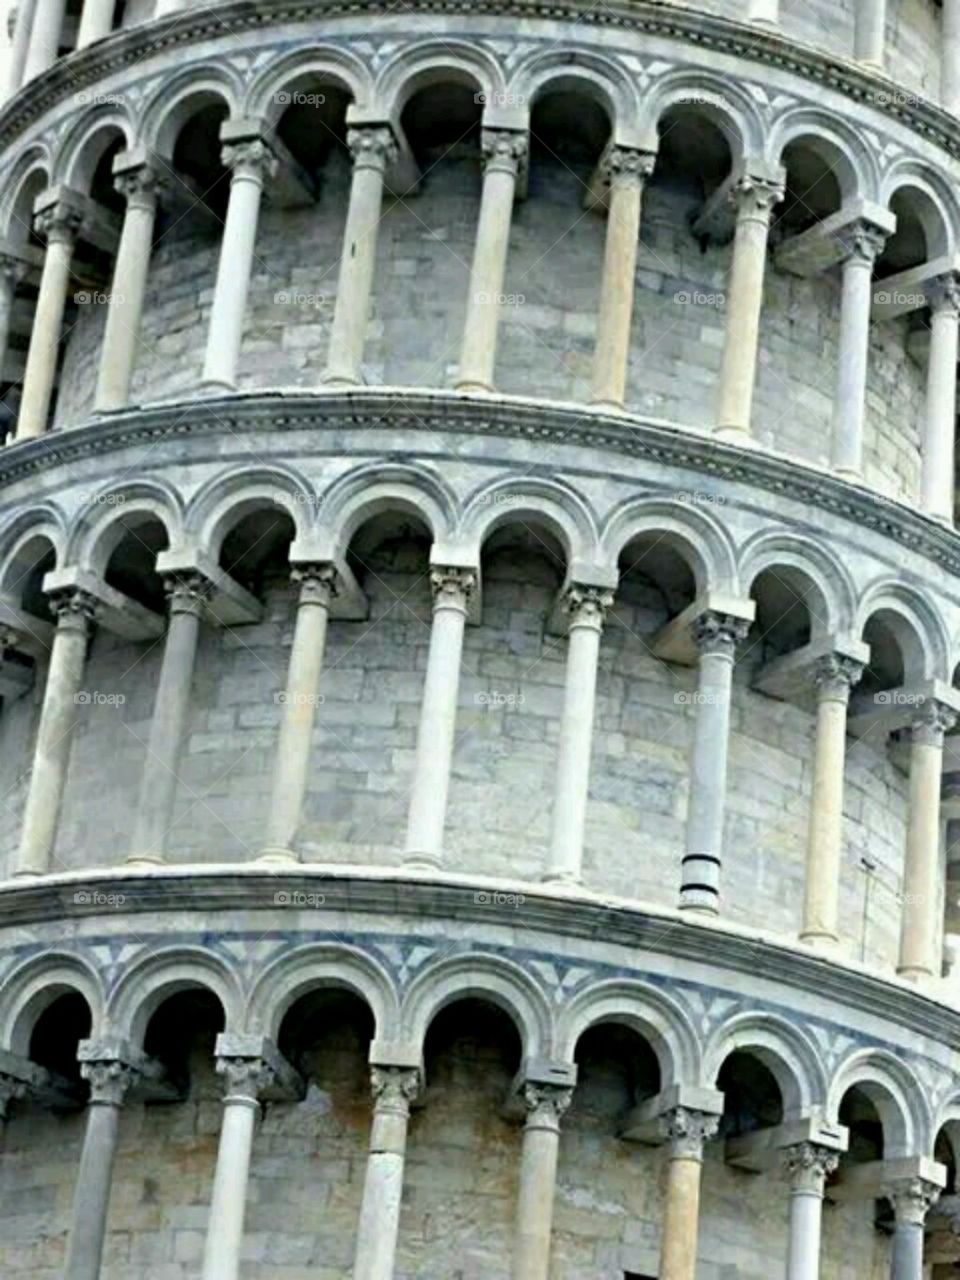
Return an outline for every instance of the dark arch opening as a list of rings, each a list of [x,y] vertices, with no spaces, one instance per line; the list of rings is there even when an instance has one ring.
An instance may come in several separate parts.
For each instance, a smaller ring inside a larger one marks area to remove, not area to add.
[[[151,1016],[144,1037],[144,1051],[164,1065],[170,1080],[179,1093],[185,1096],[193,1092],[199,1080],[215,1087],[215,1047],[217,1035],[224,1029],[224,1013],[219,1000],[212,992],[200,987],[191,987],[177,992],[163,1000]]]
[[[753,631],[754,648],[759,661],[766,661],[801,648],[810,643],[813,627],[813,618],[810,600],[810,583],[803,575],[789,566],[770,566],[758,575],[751,588],[751,595],[757,602],[756,622]],[[822,628],[827,626],[827,618],[816,619]]]
[[[656,165],[648,184],[654,189],[671,189],[676,195],[689,198],[688,216],[694,216],[709,197],[726,179],[731,172],[736,141],[727,134],[721,122],[693,106],[678,104],[665,112],[658,123],[659,144]]]
[[[587,1029],[579,1039],[574,1056],[578,1068],[577,1083],[571,1106],[571,1117],[593,1117],[602,1121],[603,1132],[615,1132],[632,1108],[659,1093],[662,1086],[661,1068],[656,1053],[648,1041],[630,1027],[611,1022],[598,1024]]]
[[[126,525],[108,560],[104,576],[106,583],[151,610],[162,615],[165,613],[165,597],[163,581],[156,568],[157,555],[168,547],[169,541],[163,522],[153,517],[145,517]]]
[[[275,127],[276,135],[311,178],[318,193],[326,165],[334,158],[346,165],[346,115],[350,97],[341,87],[331,84],[319,74],[299,78],[284,91],[289,101]]]
[[[841,187],[834,166],[815,144],[808,139],[798,138],[788,144],[783,153],[782,162],[786,171],[785,198],[777,213],[776,238],[781,239],[803,232],[839,209],[842,202]]]
[[[692,567],[679,542],[665,531],[652,530],[634,537],[621,551],[618,563],[620,581],[617,592],[617,605],[631,605],[634,611],[633,626],[642,633],[654,633],[694,601],[697,593],[696,578]]]
[[[289,549],[297,531],[289,513],[273,505],[264,505],[248,511],[230,528],[222,542],[219,560],[220,567],[254,595],[262,596],[269,586],[289,580]]]
[[[182,126],[174,143],[172,161],[181,178],[186,180],[196,198],[208,207],[217,217],[216,233],[222,229],[220,225],[226,214],[229,193],[230,175],[221,158],[220,128],[228,113],[226,105],[218,101],[199,108]]]
[[[288,1009],[281,1023],[277,1040],[280,1051],[307,1081],[319,1080],[325,1089],[333,1082],[350,1080],[350,1094],[367,1097],[369,1093],[369,1078],[366,1066],[369,1048],[375,1029],[373,1014],[366,1002],[353,992],[330,987],[310,991],[299,997]]]
[[[724,1093],[724,1110],[719,1131],[723,1137],[733,1137],[782,1124],[784,1113],[783,1098],[778,1084],[771,1070],[754,1054],[748,1051],[736,1050],[727,1057],[718,1074],[716,1087]]]
[[[77,1048],[80,1041],[89,1037],[92,1026],[91,1011],[84,997],[77,992],[66,992],[56,997],[38,1017],[30,1036],[29,1055],[31,1060],[58,1076],[79,1083],[81,1079],[80,1066],[77,1060]]]

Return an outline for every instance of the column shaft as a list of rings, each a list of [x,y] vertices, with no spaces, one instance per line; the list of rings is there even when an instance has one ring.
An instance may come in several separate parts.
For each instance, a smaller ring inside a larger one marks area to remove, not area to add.
[[[177,574],[165,583],[169,601],[169,620],[142,776],[131,860],[139,862],[163,862],[166,853],[168,833],[172,822],[184,736],[189,717],[193,676],[203,605],[210,588],[200,574]]]
[[[469,289],[457,389],[464,391],[493,391],[494,374],[499,324],[518,171],[526,159],[528,144],[527,135],[504,130],[485,130],[483,134],[484,178]]]
[[[527,1084],[524,1089],[524,1099],[528,1113],[523,1135],[512,1273],[512,1280],[547,1280],[549,1275],[551,1237],[559,1143],[559,1121],[572,1100],[572,1088]]]
[[[51,606],[58,617],[50,657],[17,859],[17,875],[38,875],[48,872],[55,845],[69,761],[73,729],[78,715],[76,698],[83,681],[88,640],[95,607],[93,599],[80,590],[63,593],[51,600]]]
[[[931,307],[931,332],[927,384],[925,424],[922,452],[921,507],[924,512],[952,524],[954,507],[954,479],[957,400],[958,322],[960,318],[960,288],[953,278],[940,282],[929,291]]]
[[[809,1143],[802,1143],[785,1151],[785,1165],[790,1184],[789,1243],[786,1276],[786,1280],[819,1280],[823,1196],[826,1176],[838,1168],[839,1156],[837,1152]]]
[[[691,758],[686,837],[680,900],[680,907],[715,914],[719,911],[720,882],[725,806],[731,694],[736,645],[745,637],[749,624],[741,619],[707,612],[694,622],[694,638],[700,653],[696,709]]]
[[[750,7],[748,11],[748,21],[764,25],[778,26],[780,21],[779,0],[750,0]]]
[[[670,1149],[666,1173],[666,1191],[660,1257],[659,1280],[695,1280],[698,1244],[700,1195],[703,1142],[717,1132],[719,1117],[678,1108],[663,1119],[662,1124]]]
[[[375,269],[377,244],[383,197],[385,171],[398,152],[389,127],[365,128],[348,130],[348,144],[354,158],[353,171],[325,380],[334,385],[355,385],[361,381],[361,368],[366,338]]]
[[[74,242],[80,219],[55,209],[46,211],[34,220],[39,232],[46,233],[47,243],[27,357],[16,440],[36,437],[46,432],[57,369],[60,338],[66,304]]]
[[[336,570],[330,563],[296,568],[290,576],[300,588],[274,771],[265,856],[285,860],[296,859],[294,849],[306,792],[311,748],[324,655],[330,601],[335,593]]]
[[[878,68],[883,68],[885,54],[886,0],[857,0],[857,7],[855,29],[855,57],[860,61],[866,62]]]
[[[113,277],[113,282],[101,352],[95,399],[95,410],[107,411],[125,407],[128,403],[138,347],[157,207],[157,177],[151,170],[143,167],[123,174],[114,185],[126,196],[126,208]]]
[[[859,680],[862,670],[859,664],[834,654],[819,662],[816,673],[818,700],[811,810],[808,834],[803,921],[800,937],[805,941],[829,945],[838,941],[838,911],[840,872],[843,846],[842,833],[847,710],[851,685]]]
[[[76,49],[81,49],[94,42],[103,38],[111,33],[115,6],[115,0],[83,0],[82,13],[77,36]]]
[[[612,592],[594,587],[573,586],[564,601],[564,609],[570,619],[563,709],[561,718],[551,833],[550,862],[546,880],[573,883],[580,880],[594,725],[598,660],[604,616],[614,600]]]
[[[406,839],[405,861],[438,867],[442,859],[443,837],[453,751],[463,638],[469,597],[476,585],[476,575],[469,569],[436,569],[430,574],[435,601],[419,726]]]
[[[941,66],[941,88],[940,101],[945,110],[955,115],[960,113],[960,0],[943,0],[941,39],[942,43]]]
[[[220,250],[217,274],[210,316],[205,361],[202,378],[204,385],[211,389],[233,390],[235,386],[254,258],[258,222],[264,179],[275,171],[277,162],[266,143],[258,137],[241,142],[225,145],[222,152],[224,164],[232,170],[229,201]]]
[[[255,1127],[259,1112],[259,1104],[255,1096],[241,1093],[225,1097],[222,1123],[201,1276],[201,1280],[237,1280],[239,1273],[250,1165]]]
[[[756,375],[759,335],[771,211],[783,197],[783,189],[779,184],[747,176],[741,182],[736,193],[737,217],[727,297],[725,337],[720,376],[717,429],[735,440],[742,440],[750,436],[752,405]]]
[[[941,901],[939,889],[940,867],[940,799],[942,783],[943,733],[954,724],[955,716],[946,708],[931,700],[925,704],[913,726],[911,735],[908,825],[903,880],[902,911],[898,973],[907,978],[920,979],[940,976],[940,933],[937,916]]]
[[[23,83],[36,7],[36,0],[22,0],[17,6],[15,25],[8,60],[8,77],[4,96],[9,97],[18,92]]]
[[[891,1280],[924,1280],[924,1226],[927,1213],[940,1195],[940,1188],[922,1177],[913,1177],[896,1182],[885,1192],[893,1205],[895,1216],[895,1228],[891,1260]]]
[[[883,234],[866,225],[858,225],[842,236],[847,253],[842,268],[841,306],[837,384],[833,420],[833,466],[839,473],[856,478],[861,474],[872,293],[872,275],[874,264],[883,244]]]
[[[375,1105],[358,1231],[353,1276],[354,1280],[393,1280],[403,1184],[406,1143],[410,1104],[420,1089],[420,1072],[413,1069],[373,1068],[372,1076]]]
[[[625,404],[634,303],[636,267],[641,223],[642,192],[644,181],[653,170],[655,155],[615,147],[605,160],[605,177],[609,183],[607,232],[593,368],[592,403],[620,410]]]
[[[58,57],[67,0],[36,0],[26,59],[26,66],[23,78],[24,83],[39,75],[54,63]]]

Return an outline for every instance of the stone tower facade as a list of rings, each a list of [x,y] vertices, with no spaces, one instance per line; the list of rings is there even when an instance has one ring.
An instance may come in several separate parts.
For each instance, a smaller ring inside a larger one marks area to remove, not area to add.
[[[11,1280],[934,1280],[960,1265],[960,969],[960,864],[950,824],[960,816],[960,540],[954,527],[960,246],[960,0],[309,0],[19,0],[0,127],[0,815],[0,1277]]]

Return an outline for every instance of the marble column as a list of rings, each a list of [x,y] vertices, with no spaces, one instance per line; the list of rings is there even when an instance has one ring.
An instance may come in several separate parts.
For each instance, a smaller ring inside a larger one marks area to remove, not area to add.
[[[71,589],[51,595],[49,604],[57,619],[50,656],[16,864],[16,875],[41,875],[49,871],[55,845],[69,762],[73,730],[78,717],[77,697],[83,681],[88,640],[95,615],[96,601],[81,589]]]
[[[111,294],[101,350],[94,405],[95,411],[102,412],[127,407],[140,338],[144,299],[153,240],[160,182],[156,171],[144,164],[127,170],[117,176],[115,186],[126,199],[124,219],[113,275]]]
[[[430,573],[434,600],[433,618],[419,725],[404,857],[407,863],[428,868],[438,868],[442,861],[444,828],[453,752],[463,639],[470,597],[476,586],[476,573],[469,568],[435,568]]]
[[[11,254],[0,252],[0,381],[3,381],[3,372],[8,350],[13,310],[17,285],[22,281],[26,273],[27,265],[23,260]]]
[[[823,1199],[826,1177],[835,1171],[839,1163],[839,1152],[808,1142],[804,1142],[784,1150],[784,1162],[790,1190],[789,1241],[786,1280],[819,1280]]]
[[[115,1061],[81,1063],[81,1073],[90,1084],[86,1126],[73,1204],[73,1211],[63,1280],[99,1280],[118,1134],[119,1112],[128,1089],[138,1074],[126,1064]]]
[[[615,147],[605,156],[603,176],[608,185],[608,213],[604,262],[593,366],[591,400],[594,405],[615,410],[623,410],[626,395],[637,261],[641,221],[642,194],[645,181],[654,170],[656,154]]]
[[[20,0],[16,7],[15,23],[8,60],[8,75],[5,90],[5,97],[9,98],[19,91],[23,83],[36,5],[36,0]]]
[[[810,818],[808,832],[803,921],[800,938],[812,944],[829,946],[839,942],[838,915],[839,890],[843,843],[842,837],[847,716],[851,688],[861,679],[863,668],[861,664],[837,654],[829,654],[816,663],[817,711]]]
[[[274,1073],[264,1060],[255,1058],[218,1058],[217,1070],[226,1080],[222,1123],[200,1280],[238,1280],[253,1139],[260,1108],[259,1097],[274,1081]]]
[[[277,170],[277,158],[263,139],[256,137],[226,144],[222,148],[223,163],[232,172],[227,212],[221,243],[216,281],[211,309],[202,382],[211,391],[233,391],[235,386],[255,253],[257,228],[264,184]]]
[[[887,1189],[886,1193],[893,1206],[895,1215],[895,1230],[892,1250],[891,1271],[891,1280],[924,1280],[924,1226],[927,1213],[939,1197],[941,1188],[919,1176],[897,1184]]]
[[[943,0],[942,13],[941,46],[941,83],[940,102],[944,109],[954,115],[960,114],[960,0]]]
[[[594,726],[598,659],[604,619],[613,602],[613,592],[603,588],[575,584],[567,591],[562,608],[569,621],[564,700],[559,735],[556,780],[553,803],[549,866],[545,879],[549,882],[578,883],[580,878]]]
[[[747,17],[749,22],[776,27],[779,27],[780,17],[779,8],[780,0],[750,0]]]
[[[522,1095],[527,1114],[523,1137],[511,1280],[547,1280],[550,1273],[550,1247],[561,1119],[572,1099],[572,1088],[538,1083],[526,1083]]]
[[[67,296],[74,245],[82,220],[78,209],[59,203],[38,213],[34,220],[35,229],[46,238],[46,248],[27,356],[16,440],[38,437],[46,431],[58,365],[59,347]]]
[[[266,844],[261,859],[275,861],[299,861],[295,846],[306,792],[313,734],[316,718],[330,604],[336,593],[336,568],[329,563],[299,565],[291,571],[291,581],[300,589],[288,669],[279,737],[275,759]]]
[[[735,442],[744,442],[750,438],[752,405],[756,377],[760,326],[769,231],[773,208],[783,199],[784,189],[779,183],[747,174],[736,187],[736,225],[726,304],[725,336],[719,384],[717,431]]]
[[[955,443],[957,408],[958,326],[960,322],[960,281],[956,276],[942,277],[927,290],[931,313],[930,329],[931,333],[927,377],[925,420],[922,451],[921,510],[948,524],[953,523],[955,474]]]
[[[944,733],[955,725],[956,713],[931,698],[919,708],[911,729],[908,822],[902,891],[902,909],[898,974],[916,981],[940,976],[940,929],[938,921],[942,897],[940,890],[940,806]]]
[[[371,1072],[374,1112],[358,1230],[353,1274],[354,1280],[393,1280],[403,1183],[405,1155],[410,1106],[421,1088],[421,1072],[417,1069],[390,1067],[374,1067]]]
[[[660,1256],[659,1280],[695,1280],[697,1260],[701,1176],[704,1142],[716,1135],[719,1125],[719,1116],[678,1107],[663,1117],[661,1123],[664,1136],[669,1146],[666,1176],[666,1192]]]
[[[502,296],[504,288],[511,226],[518,176],[528,157],[528,134],[504,129],[485,129],[482,136],[484,171],[479,217],[468,293],[465,326],[456,388],[461,391],[490,392],[494,389],[494,375]]]
[[[36,0],[26,57],[26,63],[23,79],[24,83],[39,75],[55,62],[58,56],[66,8],[66,0]]]
[[[83,0],[81,17],[78,29],[76,48],[81,49],[94,42],[102,39],[111,33],[116,0]]]
[[[883,69],[885,55],[886,0],[856,0],[855,37],[855,58],[878,69]]]
[[[399,151],[388,125],[349,128],[347,140],[353,159],[353,172],[340,266],[336,300],[324,382],[334,386],[359,385],[371,303],[386,170],[394,161]]]
[[[750,624],[744,619],[708,610],[693,622],[693,638],[699,652],[698,685],[695,701],[696,710],[691,757],[685,848],[679,908],[699,911],[714,915],[719,912],[720,880],[724,822],[732,681],[737,645],[746,637]]]
[[[186,572],[168,576],[164,584],[168,602],[168,625],[143,770],[130,861],[137,863],[162,863],[165,859],[169,829],[172,823],[185,735],[192,699],[193,677],[201,620],[211,586],[202,574]]]
[[[861,475],[872,298],[872,276],[875,263],[885,243],[885,234],[870,224],[859,221],[839,235],[844,254],[842,265],[841,304],[837,382],[833,414],[832,465],[842,475],[856,479]]]

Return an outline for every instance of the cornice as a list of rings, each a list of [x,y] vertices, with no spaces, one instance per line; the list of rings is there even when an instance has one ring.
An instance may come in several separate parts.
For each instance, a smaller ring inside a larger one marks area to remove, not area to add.
[[[268,432],[276,442],[282,433],[304,430],[332,435],[348,430],[353,441],[374,430],[398,431],[408,440],[445,433],[535,441],[558,448],[579,447],[695,472],[699,476],[747,486],[853,522],[924,558],[949,574],[960,577],[960,534],[906,506],[793,458],[730,444],[686,428],[639,416],[611,415],[584,408],[507,396],[473,397],[452,392],[383,387],[346,392],[273,392],[171,402],[132,409],[0,450],[0,502],[4,486],[64,466],[128,448],[146,448],[162,442]]]
[[[307,890],[323,888],[329,912],[341,909],[356,930],[358,916],[379,920],[392,916],[407,921],[459,922],[541,934],[554,950],[558,939],[602,940],[605,947],[621,946],[629,953],[663,955],[719,971],[762,977],[763,981],[838,1003],[942,1043],[955,1044],[960,1040],[960,1012],[907,985],[765,935],[687,917],[680,913],[571,893],[551,894],[540,885],[497,883],[505,902],[499,906],[496,894],[477,894],[491,883],[479,878],[406,876],[402,871],[377,872],[346,867],[306,865],[288,869],[220,866],[153,869],[148,872],[98,870],[0,885],[0,933],[26,928],[40,941],[39,926],[103,917],[104,909],[96,905],[97,894],[123,894],[123,913],[113,905],[107,910],[113,930],[122,914],[136,917],[169,913],[181,932],[186,916],[195,916],[201,932],[235,931],[235,923],[254,912],[259,919],[278,890],[288,884]],[[522,922],[510,895],[515,888],[523,894]],[[130,927],[140,935],[145,927],[139,922]]]
[[[12,99],[0,113],[0,150],[7,148],[27,126],[67,98],[115,73],[138,65],[151,54],[224,35],[234,36],[282,25],[309,24],[314,27],[324,19],[407,15],[461,15],[467,18],[503,17],[521,20],[568,21],[586,28],[612,28],[682,41],[754,63],[786,70],[817,86],[833,89],[856,101],[867,103],[881,118],[894,119],[953,155],[960,155],[960,121],[913,90],[859,64],[754,25],[656,0],[606,0],[603,5],[585,6],[578,0],[405,0],[400,11],[393,0],[230,0],[183,11],[115,34],[59,61]]]

